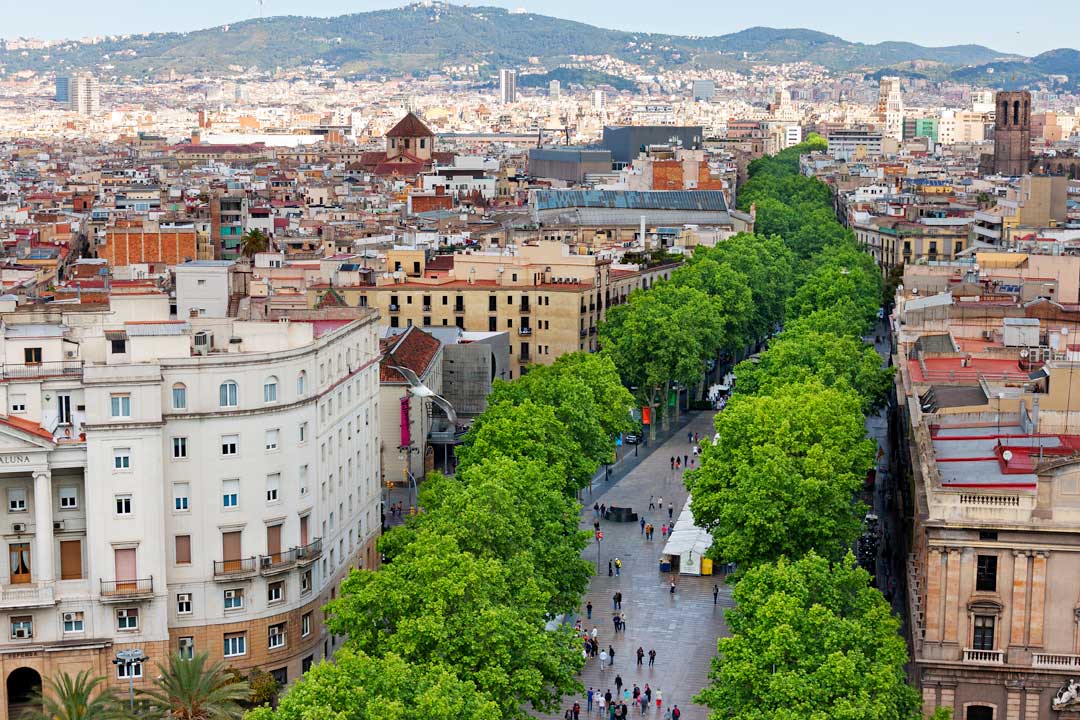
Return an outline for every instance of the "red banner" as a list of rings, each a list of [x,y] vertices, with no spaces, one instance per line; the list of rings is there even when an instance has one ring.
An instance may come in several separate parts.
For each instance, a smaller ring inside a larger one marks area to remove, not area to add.
[[[651,425],[651,407],[642,407],[642,421],[643,425]]]
[[[400,446],[409,446],[411,443],[410,418],[410,396],[407,395],[400,399]]]

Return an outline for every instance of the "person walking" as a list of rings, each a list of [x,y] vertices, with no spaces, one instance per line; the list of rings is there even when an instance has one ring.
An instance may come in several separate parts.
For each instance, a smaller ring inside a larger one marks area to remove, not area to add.
[[[643,717],[646,713],[649,705],[649,701],[643,693],[639,699],[640,703],[640,713]]]
[[[603,717],[605,709],[605,704],[606,702],[604,696],[598,694],[597,702],[598,708],[598,714]]]
[[[649,667],[653,667],[655,663],[656,653],[655,649],[650,649],[648,655],[649,659],[648,664]],[[659,689],[658,692],[658,698],[659,696]],[[659,702],[658,705],[659,708]]]
[[[598,632],[598,628],[594,625],[591,632],[591,636],[593,641],[597,641]]]
[[[646,653],[640,645],[636,651],[637,665],[640,668],[643,664],[644,657]]]
[[[639,521],[640,531],[640,535],[644,535],[645,531],[646,521],[644,517],[641,517]]]
[[[680,462],[680,458],[676,457],[675,462],[675,468],[677,472],[681,467]]]
[[[718,601],[719,588],[717,584],[714,584],[713,591],[714,605],[716,605]]]
[[[670,466],[672,471],[674,471],[675,467],[675,460],[674,456],[670,456]]]
[[[572,714],[573,720],[580,720],[580,703],[574,702],[572,709]]]
[[[617,592],[613,594],[613,610],[617,610],[619,607],[619,593]]]
[[[654,496],[650,494],[649,500],[649,504],[648,508],[651,512],[655,507]]]
[[[620,576],[621,566],[622,568],[622,562],[617,556],[615,559],[615,573],[616,577]]]
[[[662,534],[662,538],[666,538],[667,531],[667,527],[666,523],[663,523],[661,528]]]
[[[623,684],[623,680],[619,674],[617,674],[615,680],[616,690],[616,694],[621,693],[621,689]]]
[[[658,499],[658,509],[663,512],[664,500],[662,496],[661,495]]]
[[[613,614],[613,622],[614,630],[615,634],[618,634],[620,630],[620,617],[618,613]]]
[[[669,518],[669,522],[673,517],[673,506],[669,505],[668,512]]]
[[[625,633],[627,623],[626,622],[626,616],[625,612],[620,612],[620,628],[621,632]]]
[[[693,435],[692,431],[687,433],[687,439],[689,445],[693,442]]]
[[[600,669],[602,672],[609,663],[610,659],[608,653],[605,651],[601,651],[599,655],[600,665]]]
[[[670,588],[669,593],[674,596],[676,589],[676,584],[674,580],[675,579],[671,579],[670,584]]]
[[[594,510],[594,519],[599,520],[600,516],[600,508],[599,503],[594,503],[593,512]]]
[[[660,711],[662,704],[662,690],[659,688],[657,688],[656,695],[656,707],[658,712]]]
[[[647,703],[652,703],[652,690],[647,682],[644,687],[643,693],[646,698]]]
[[[587,619],[591,619],[592,616],[593,606],[590,600],[586,606],[587,615]]]
[[[653,527],[651,523],[645,525],[645,537],[647,541],[651,541],[653,533]]]
[[[683,460],[683,465],[684,467],[688,467],[688,455],[684,453]]]
[[[671,711],[672,715],[672,720],[679,720],[681,717],[681,711],[676,703],[674,704]]]
[[[615,657],[615,652],[613,646],[609,644],[608,653],[610,660],[610,661],[613,666]]]

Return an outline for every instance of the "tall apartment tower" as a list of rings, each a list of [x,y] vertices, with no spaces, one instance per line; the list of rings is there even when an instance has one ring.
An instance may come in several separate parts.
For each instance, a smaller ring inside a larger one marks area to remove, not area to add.
[[[70,77],[58,75],[55,79],[55,90],[54,101],[66,105],[70,103]]]
[[[995,98],[996,115],[995,120],[994,155],[993,169],[995,173],[1008,176],[1020,176],[1028,172],[1030,161],[1031,122],[1030,117],[1031,94],[1027,91],[999,91]]]
[[[879,87],[878,118],[882,125],[883,136],[897,140],[903,140],[904,108],[901,91],[900,78],[891,76],[881,77]]]
[[[549,97],[556,100],[561,98],[561,84],[559,80],[551,80],[549,83]]]
[[[97,114],[100,109],[99,87],[97,78],[89,73],[82,73],[69,78],[69,109],[74,112],[85,115]]]
[[[511,104],[516,102],[517,82],[517,71],[509,69],[501,69],[499,75],[499,80],[500,102],[503,104]]]

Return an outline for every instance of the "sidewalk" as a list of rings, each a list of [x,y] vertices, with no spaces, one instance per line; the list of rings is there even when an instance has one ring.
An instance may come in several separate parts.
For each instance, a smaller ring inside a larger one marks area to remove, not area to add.
[[[671,431],[666,441],[659,438],[648,449],[640,448],[637,457],[625,455],[617,477],[613,472],[612,481],[594,481],[592,497],[586,488],[582,527],[592,530],[594,502],[632,508],[656,527],[653,541],[646,542],[637,523],[601,522],[604,538],[599,547],[600,574],[594,577],[584,600],[593,602],[593,621],[586,621],[584,607],[580,610],[584,625],[597,627],[602,648],[615,647],[615,665],[601,672],[596,659],[589,659],[580,677],[585,687],[615,690],[614,677],[619,674],[627,687],[650,685],[655,695],[657,689],[663,690],[663,709],[678,703],[684,720],[705,720],[708,710],[692,703],[691,698],[706,685],[710,661],[716,653],[716,640],[726,632],[722,611],[733,606],[729,590],[719,577],[674,576],[678,587],[674,596],[669,593],[670,573],[659,573],[659,560],[664,543],[660,533],[661,523],[668,521],[668,509],[674,503],[672,514],[676,519],[687,497],[681,474],[670,471],[670,457],[693,454],[686,440],[686,431],[697,431],[703,438],[714,435],[713,413],[690,413],[686,427]],[[615,635],[612,620],[612,595],[621,590],[628,631]],[[656,667],[636,667],[635,650],[639,647],[657,650]],[[623,561],[620,577],[607,576],[607,561],[616,557]],[[648,511],[649,497],[664,499],[664,510]],[[599,551],[594,541],[585,552],[585,557],[595,563]],[[547,717],[558,720],[575,699],[567,697],[558,713]],[[720,586],[719,604],[713,605],[712,590],[714,583]],[[657,718],[655,702],[646,717]],[[587,703],[579,698],[583,712]]]

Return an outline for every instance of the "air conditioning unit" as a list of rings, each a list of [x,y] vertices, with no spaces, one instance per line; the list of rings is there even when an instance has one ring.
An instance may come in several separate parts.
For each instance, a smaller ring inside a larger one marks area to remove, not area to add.
[[[269,556],[262,556],[261,559],[261,566],[264,568],[270,567],[272,564],[272,558]]]
[[[212,333],[205,331],[199,331],[194,334],[194,346],[196,354],[204,355],[208,354],[213,345],[213,340]]]
[[[65,526],[65,522],[62,520],[58,521],[53,521],[53,531],[59,530],[63,530]]]
[[[31,632],[25,628],[20,627],[13,631],[13,637],[16,639],[28,639],[32,637]]]
[[[72,613],[63,613],[62,618],[65,623],[69,622],[73,622],[77,620],[76,613]]]
[[[27,527],[26,523],[14,523],[12,527],[14,533],[18,533],[17,534],[26,532]]]
[[[76,358],[77,356],[77,351],[71,350],[69,350],[65,352],[65,356],[68,358]]]

